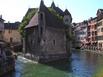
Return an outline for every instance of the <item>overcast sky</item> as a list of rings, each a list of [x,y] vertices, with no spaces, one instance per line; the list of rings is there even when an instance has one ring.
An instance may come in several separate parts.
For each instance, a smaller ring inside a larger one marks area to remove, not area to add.
[[[60,7],[60,8],[64,10],[65,9],[67,8],[70,12],[72,16],[73,20],[73,22],[80,22],[84,20],[89,19],[91,17],[95,17],[96,15],[97,10],[101,8],[102,10],[103,8],[103,0],[44,0],[44,2],[46,6],[50,6],[52,2],[53,1],[54,1],[56,5]],[[9,22],[21,21],[26,12],[27,12],[28,8],[32,8],[39,7],[40,1],[41,0],[0,0],[0,14],[2,14],[3,18],[6,22],[11,21]]]

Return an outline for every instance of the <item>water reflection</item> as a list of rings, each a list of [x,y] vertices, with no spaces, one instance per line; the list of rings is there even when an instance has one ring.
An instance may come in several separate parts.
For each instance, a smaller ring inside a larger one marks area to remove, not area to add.
[[[47,65],[54,68],[64,72],[66,72],[67,75],[65,76],[68,77],[92,77],[92,76],[95,72],[98,67],[102,65],[103,65],[103,59],[102,61],[103,56],[102,55],[94,54],[96,53],[86,52],[73,52],[71,57],[71,61],[64,61],[66,62],[61,61],[63,62],[59,61],[53,62],[45,64],[43,65]],[[16,62],[16,68],[15,66],[16,70],[16,71],[9,75],[5,76],[6,77],[21,77],[21,76],[23,69],[24,65],[23,62],[18,59]],[[71,75],[71,76],[68,75],[72,74]]]
[[[73,52],[72,57],[73,61],[72,59],[72,67],[73,73],[73,77],[93,77],[91,76],[95,73],[96,69],[98,66],[99,65],[103,64],[103,61],[100,60],[103,58],[103,56],[101,56],[97,54],[89,52],[78,52],[80,53],[76,52]]]

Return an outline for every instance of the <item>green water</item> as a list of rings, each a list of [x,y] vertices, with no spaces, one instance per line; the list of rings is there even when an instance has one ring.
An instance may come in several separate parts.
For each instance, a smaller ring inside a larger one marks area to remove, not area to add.
[[[49,64],[31,64],[31,63],[26,64],[26,70],[24,70],[23,77],[73,77],[71,76],[71,73],[68,72],[71,72],[69,70],[67,70],[67,67],[69,69],[68,65],[67,65],[68,63],[65,62],[61,64],[61,63],[59,65],[52,64],[52,67],[51,64],[49,65]],[[64,67],[65,64],[65,67]],[[62,64],[63,64],[63,65]],[[31,70],[32,69],[32,70]]]
[[[26,66],[25,70],[23,74],[23,77],[102,77],[98,75],[95,75],[102,70],[103,70],[103,55],[101,55],[89,52],[73,52],[71,57],[71,61],[59,61],[53,62],[46,64],[26,64]]]

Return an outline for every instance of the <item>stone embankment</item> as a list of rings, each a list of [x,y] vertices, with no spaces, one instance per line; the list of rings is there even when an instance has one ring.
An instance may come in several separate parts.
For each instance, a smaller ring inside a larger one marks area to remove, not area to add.
[[[93,47],[89,46],[87,47],[83,47],[79,50],[83,51],[87,51],[92,52],[99,54],[103,54],[103,48]]]

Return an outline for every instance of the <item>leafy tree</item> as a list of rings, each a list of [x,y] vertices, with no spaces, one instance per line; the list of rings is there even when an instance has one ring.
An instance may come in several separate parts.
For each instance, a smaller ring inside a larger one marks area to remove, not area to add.
[[[23,38],[25,35],[25,31],[24,33],[25,29],[25,26],[29,24],[30,19],[33,17],[36,12],[36,10],[34,9],[30,10],[30,8],[25,16],[24,16],[22,21],[19,27],[19,31]]]

